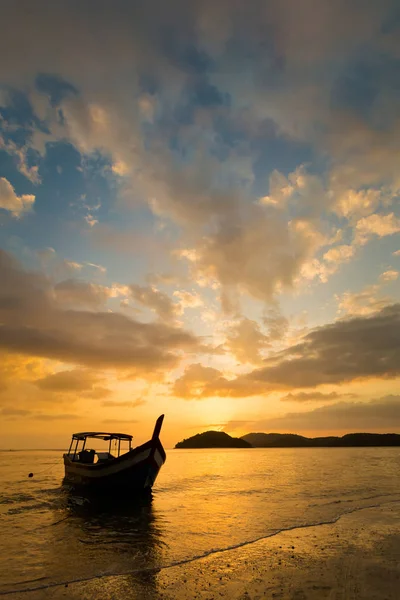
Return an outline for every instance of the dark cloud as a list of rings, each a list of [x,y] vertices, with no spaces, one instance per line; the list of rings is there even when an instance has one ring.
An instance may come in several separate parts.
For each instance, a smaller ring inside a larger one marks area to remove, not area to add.
[[[68,82],[57,76],[42,73],[37,76],[35,81],[35,85],[38,90],[49,97],[50,101],[53,106],[61,104],[62,99],[71,95],[78,95],[78,90]]]
[[[363,431],[372,432],[376,431],[395,432],[400,429],[400,395],[389,395],[384,397],[366,402],[342,402],[301,413],[290,413],[284,416],[257,422],[257,430],[286,432],[311,431],[345,431],[350,432]]]
[[[400,304],[394,304],[371,316],[354,318],[316,328],[304,337],[303,341],[266,360],[266,366],[244,377],[252,381],[265,382],[266,386],[299,387],[312,387],[324,384],[330,384],[375,377],[382,378],[392,378],[400,375]]]
[[[268,334],[271,340],[279,340],[283,338],[287,332],[289,327],[289,322],[287,318],[280,314],[278,310],[270,309],[265,312],[263,319],[264,324],[268,329]]]
[[[161,320],[168,322],[174,320],[179,312],[179,305],[173,302],[168,295],[152,286],[140,286],[136,284],[129,285],[130,292],[133,299],[140,304],[153,311],[159,316]]]
[[[99,392],[101,398],[104,394],[108,395],[111,391],[96,387],[98,383],[103,379],[97,374],[80,369],[74,369],[76,370],[61,371],[36,380],[33,383],[42,390],[56,392],[64,392],[68,393],[75,392],[85,392],[85,395],[90,394],[94,394],[95,398]]]
[[[113,393],[113,391],[107,388],[102,387],[100,386],[96,386],[91,389],[84,392],[82,394],[85,398],[89,398],[92,399],[97,400],[111,396]]]
[[[78,414],[60,413],[45,413],[24,409],[19,409],[7,407],[0,409],[0,414],[4,419],[13,421],[23,418],[34,420],[48,421],[59,420],[67,420],[80,418]]]
[[[1,409],[1,414],[5,417],[18,417],[30,415],[32,414],[32,411],[30,410],[5,407]]]
[[[78,306],[79,307],[98,308],[104,305],[111,296],[111,289],[104,286],[81,280],[75,278],[71,278],[57,283],[54,287],[54,291],[57,302],[65,306],[74,307]]]
[[[257,206],[253,201],[261,183],[254,180],[260,138],[269,149],[271,137],[302,139],[334,154],[335,186],[344,181],[351,186],[377,185],[396,178],[399,155],[398,132],[394,126],[398,120],[397,79],[392,85],[398,64],[385,72],[378,62],[381,93],[371,95],[376,110],[367,123],[361,114],[366,79],[372,79],[358,57],[373,54],[398,56],[399,42],[395,32],[382,25],[389,22],[393,1],[275,0],[267,3],[259,0],[250,3],[207,0],[133,3],[122,0],[109,4],[83,6],[81,2],[55,3],[37,1],[33,11],[29,2],[5,2],[1,19],[7,24],[0,38],[0,54],[6,58],[0,65],[0,78],[7,84],[29,88],[29,82],[36,82],[36,90],[30,101],[39,112],[45,95],[54,104],[61,102],[62,123],[46,122],[50,138],[67,139],[85,154],[100,150],[111,163],[125,166],[131,184],[124,201],[134,206],[146,201],[155,215],[173,220],[185,230],[187,246],[198,247],[193,267],[197,275],[205,275],[220,281],[225,307],[235,303],[230,297],[244,292],[258,299],[270,301],[279,290],[292,288],[320,246],[315,238],[323,229],[319,219],[332,196],[320,192],[312,202],[305,193],[298,213],[314,230],[294,227],[292,212]],[[125,235],[105,229],[94,230],[93,237],[115,248],[140,250],[145,257],[155,251],[155,237]],[[44,151],[45,126],[33,136],[32,144]],[[143,97],[150,106],[145,116],[153,125],[143,132]],[[381,116],[389,106],[391,118],[382,130]],[[260,171],[271,171],[271,162],[260,164]],[[348,90],[335,102],[338,87]],[[360,103],[360,116],[348,115]],[[227,135],[222,137],[220,123],[226,123]]]
[[[264,360],[264,366],[229,381],[216,369],[196,364],[189,366],[181,377],[175,382],[174,394],[189,398],[201,398],[211,396],[235,396],[242,397],[266,394],[281,389],[310,388],[326,384],[339,384],[352,381],[371,378],[392,379],[400,375],[400,304],[395,304],[384,308],[371,316],[353,318],[316,328],[306,335],[301,342],[269,357]]]
[[[102,406],[106,408],[112,408],[116,407],[119,408],[134,408],[145,405],[147,403],[145,400],[141,399],[136,399],[138,400],[128,401],[113,401],[111,400],[102,402]]]
[[[81,418],[79,414],[61,413],[34,413],[30,418],[37,420],[48,421],[69,420],[73,420]]]
[[[380,3],[338,0],[334,5],[327,0],[275,1],[267,3],[257,0],[248,5],[238,0],[232,2],[222,1],[217,4],[209,0],[197,0],[189,2],[173,0],[166,5],[160,0],[152,0],[144,4],[133,4],[124,0],[117,0],[113,5],[103,2],[99,5],[84,5],[74,1],[50,6],[44,1],[38,1],[33,12],[29,1],[4,1],[3,18],[8,25],[2,36],[2,50],[12,57],[14,66],[23,67],[25,58],[26,68],[38,62],[43,70],[52,73],[56,72],[55,65],[72,68],[78,58],[84,63],[81,68],[98,63],[100,56],[112,64],[118,56],[122,64],[115,62],[115,67],[122,69],[134,59],[150,66],[155,55],[188,74],[202,76],[214,65],[206,46],[218,48],[240,31],[248,45],[239,36],[235,59],[246,58],[245,49],[252,60],[257,49],[270,59],[280,57],[292,64],[315,62],[338,54],[342,56],[361,44],[380,36],[383,20],[391,15],[388,11],[394,4],[389,0],[384,0]],[[22,35],[16,40],[9,32],[17,27]],[[272,38],[270,45],[261,45],[261,41]],[[71,32],[75,33],[75,44],[71,45]],[[150,53],[148,57],[142,55],[145,49]],[[23,20],[20,15],[30,16]]]
[[[352,393],[344,393],[332,392],[328,393],[316,392],[298,392],[296,393],[290,393],[280,399],[280,400],[284,401],[297,402],[307,402],[311,401],[316,402],[322,402],[335,400],[352,397],[353,398],[358,396]]]
[[[10,352],[40,356],[75,364],[96,367],[129,369],[133,373],[144,373],[154,370],[171,368],[177,364],[180,351],[196,351],[199,347],[197,338],[185,330],[160,323],[142,323],[118,313],[108,312],[94,312],[78,310],[66,310],[55,301],[51,282],[40,274],[24,271],[6,252],[0,252],[0,347]]]

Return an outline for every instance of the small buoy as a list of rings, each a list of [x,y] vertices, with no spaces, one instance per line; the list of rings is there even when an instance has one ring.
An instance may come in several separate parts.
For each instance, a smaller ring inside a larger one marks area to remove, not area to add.
[[[28,477],[31,478],[33,477],[33,473],[31,473],[33,472],[29,473]]]

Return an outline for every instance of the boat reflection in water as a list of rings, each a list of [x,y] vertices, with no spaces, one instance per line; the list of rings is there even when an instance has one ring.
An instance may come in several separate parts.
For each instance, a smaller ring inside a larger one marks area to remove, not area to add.
[[[53,540],[53,547],[57,554],[53,563],[55,577],[69,587],[70,598],[111,598],[118,597],[135,600],[158,598],[156,587],[156,575],[162,563],[163,549],[161,529],[152,504],[152,487],[166,456],[159,437],[164,417],[162,414],[157,420],[150,441],[135,448],[131,447],[132,436],[128,434],[99,432],[86,432],[73,434],[69,450],[64,456],[65,475],[62,495],[65,502],[63,508],[64,517],[58,521],[57,538]],[[100,440],[108,445],[107,451],[100,452],[85,445],[89,439],[96,445]],[[128,445],[125,453],[122,447]]]
[[[165,547],[160,519],[154,507],[151,493],[141,497],[134,502],[120,497],[96,497],[80,496],[71,490],[64,490],[66,505],[64,520],[57,529],[56,552],[58,547],[60,563],[57,569],[59,581],[62,571],[62,581],[68,583],[71,598],[91,597],[96,598],[123,598],[127,600],[151,600],[159,597],[156,578],[163,561],[163,551]]]

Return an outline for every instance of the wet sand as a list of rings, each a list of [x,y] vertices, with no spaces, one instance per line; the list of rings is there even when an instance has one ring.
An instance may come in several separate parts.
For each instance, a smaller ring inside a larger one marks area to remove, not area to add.
[[[89,600],[153,600],[157,599],[170,600],[198,599],[203,600],[258,600],[262,599],[293,600],[400,600],[400,504],[396,502],[357,511],[343,516],[335,523],[293,529],[234,549],[216,553],[187,563],[162,569],[157,572],[150,571],[128,575],[107,575],[87,581],[46,588],[44,581],[42,589],[13,594],[9,597],[30,600],[54,599]],[[38,582],[31,587],[42,585]]]

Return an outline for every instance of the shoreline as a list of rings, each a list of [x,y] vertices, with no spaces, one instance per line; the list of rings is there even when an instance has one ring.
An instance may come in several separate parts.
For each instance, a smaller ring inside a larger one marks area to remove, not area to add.
[[[100,575],[95,579],[17,592],[1,595],[5,597],[30,600],[53,599],[112,600],[182,600],[186,599],[211,600],[252,600],[264,598],[283,600],[398,600],[400,587],[400,502],[394,501],[375,507],[363,508],[341,516],[333,523],[304,526],[278,532],[268,537],[214,553],[164,568],[125,575]]]

